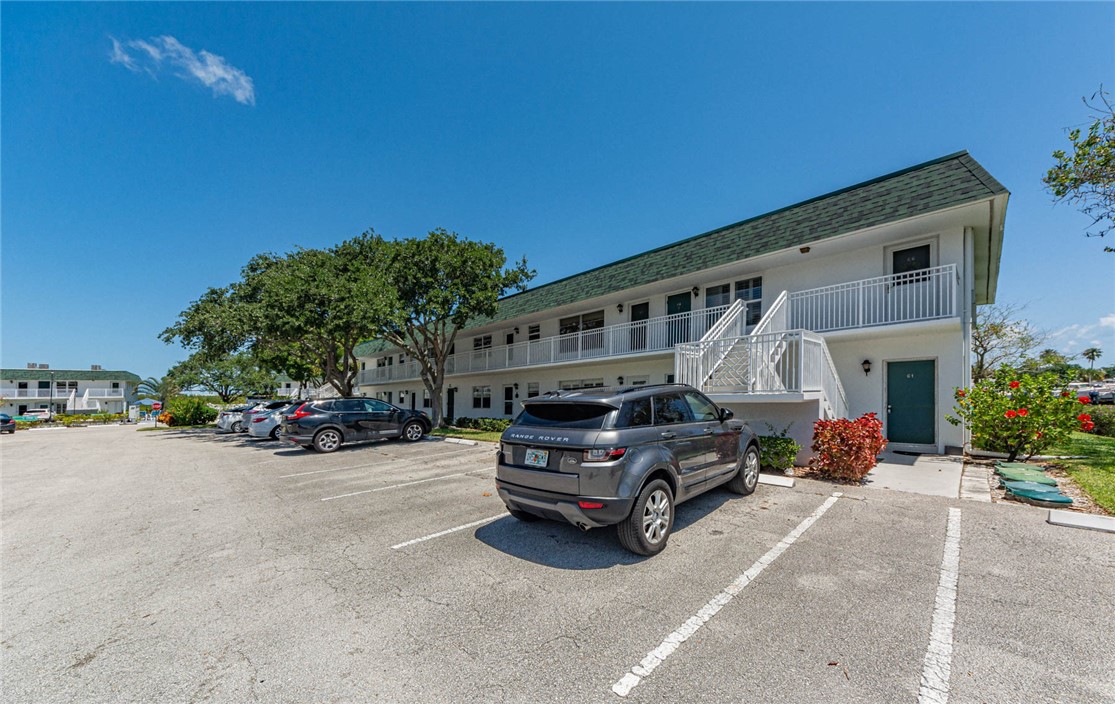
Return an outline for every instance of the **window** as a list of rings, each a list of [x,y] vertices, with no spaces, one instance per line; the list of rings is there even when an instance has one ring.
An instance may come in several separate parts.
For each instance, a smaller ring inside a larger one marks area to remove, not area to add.
[[[710,308],[727,305],[731,302],[731,288],[730,284],[724,284],[722,285],[706,287],[705,292],[705,307]]]
[[[391,391],[387,391],[385,395],[387,399],[385,399],[387,403],[392,403],[392,393]]]
[[[527,387],[527,397],[531,398],[539,396],[540,390],[540,386],[538,382],[528,382]]]
[[[716,407],[706,398],[699,394],[692,392],[686,392],[685,396],[688,406],[695,421],[719,421],[719,416]]]
[[[891,256],[892,272],[894,285],[900,285],[917,281],[925,281],[928,277],[924,274],[920,275],[913,273],[931,268],[932,262],[932,252],[931,245],[927,243],[923,245],[892,251]]]
[[[631,386],[638,386],[645,385],[649,383],[649,376],[644,375],[640,376],[628,377],[627,384]]]
[[[393,406],[391,406],[381,401],[372,399],[365,399],[363,402],[365,411],[374,412],[380,413],[385,412],[390,412],[394,410]]]
[[[431,408],[431,399],[428,390],[423,390],[423,400],[422,404],[423,408]]]
[[[616,421],[616,428],[626,428],[647,426],[651,425],[651,399],[648,397],[625,401],[621,408]]]
[[[509,346],[514,344],[515,340],[514,339],[514,331],[509,331],[505,333],[505,344]]]
[[[599,429],[603,427],[604,420],[613,408],[609,406],[594,404],[546,403],[533,403],[526,406],[513,423],[517,426],[550,427],[584,429]]]
[[[491,386],[472,386],[473,404],[473,409],[491,409]]]
[[[540,333],[540,324],[533,324],[528,326],[528,341],[534,341],[539,340],[541,336]]]
[[[112,382],[111,388],[114,389],[118,389],[120,388],[119,383],[120,382]],[[289,383],[287,386],[290,387]]]
[[[665,377],[665,383],[675,383],[675,378],[674,374],[667,374]]]
[[[387,364],[386,359],[381,357],[376,359],[376,366],[377,368],[381,368],[386,367]]]
[[[679,394],[662,394],[653,397],[655,424],[660,425],[682,423],[690,420],[690,412],[688,406]]]
[[[755,277],[735,282],[736,293],[735,299],[754,303],[748,305],[746,324],[749,326],[757,324],[761,320],[762,314],[762,277]]]
[[[344,413],[349,412],[364,412],[364,402],[359,399],[342,399],[334,401],[332,411]]]
[[[394,357],[393,355],[388,357],[387,356],[386,363],[388,366],[393,366],[394,362]]]
[[[489,335],[478,336],[473,338],[473,350],[481,350],[490,349],[492,346],[492,335],[488,334]]]
[[[594,379],[565,380],[559,382],[559,390],[574,390],[590,388],[597,388],[605,386],[601,377]]]

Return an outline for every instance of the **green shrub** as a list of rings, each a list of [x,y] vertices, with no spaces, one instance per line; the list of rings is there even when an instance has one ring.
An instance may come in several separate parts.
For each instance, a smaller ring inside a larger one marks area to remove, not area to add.
[[[165,414],[167,425],[174,427],[179,426],[186,426],[201,425],[213,422],[219,413],[199,398],[186,396],[180,396],[172,399],[168,404],[165,413],[160,415],[160,420]]]
[[[951,424],[967,423],[971,434],[973,447],[989,451],[1006,453],[1011,462],[1019,456],[1028,458],[1049,448],[1065,444],[1073,430],[1092,431],[1091,408],[1086,398],[1079,399],[1063,388],[1063,381],[1054,373],[1020,374],[1014,369],[1002,367],[989,379],[981,380],[968,389],[957,388],[954,392],[955,403],[954,415],[945,415]]]
[[[1115,406],[1095,406],[1089,410],[1094,427],[1090,432],[1094,434],[1109,437],[1115,437]]]
[[[468,429],[475,429],[487,432],[501,432],[511,425],[511,420],[498,418],[473,418],[461,416],[457,418],[453,421],[452,425],[459,428]]]
[[[783,471],[792,467],[795,459],[801,447],[793,438],[782,436],[760,436],[761,458],[760,462],[762,466],[779,471]]]

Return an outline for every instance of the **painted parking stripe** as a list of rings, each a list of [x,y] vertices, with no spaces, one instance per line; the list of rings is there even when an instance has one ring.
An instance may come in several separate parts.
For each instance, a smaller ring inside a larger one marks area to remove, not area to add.
[[[378,463],[369,463],[360,465],[339,467],[318,470],[278,476],[278,478],[287,478],[296,477],[319,474],[323,473],[341,471],[371,467],[376,466]]]
[[[834,492],[831,496],[772,548],[722,591],[710,600],[681,626],[665,637],[663,641],[611,687],[613,692],[625,698],[641,681],[647,677],[684,642],[692,636],[785,551],[833,505],[837,502],[843,492]]]
[[[434,482],[445,479],[452,479],[456,476],[466,476],[480,472],[490,472],[493,470],[485,469],[483,470],[474,470],[471,472],[458,472],[455,474],[447,474],[443,476],[432,476],[428,479],[421,479],[411,482],[406,482],[399,484],[392,484],[389,486],[379,486],[375,489],[362,489],[359,491],[351,491],[346,494],[340,494],[336,496],[327,496],[321,501],[331,501],[334,499],[342,499],[348,496],[358,496],[361,494],[373,494],[379,491],[388,491],[392,489],[400,489],[404,486],[413,486],[416,484],[424,484],[427,482]]]
[[[949,508],[944,551],[931,626],[930,640],[925,657],[918,698],[919,704],[944,704],[948,701],[957,595],[960,546],[961,509]]]
[[[418,538],[406,542],[391,546],[391,550],[398,550],[415,544],[434,539],[476,526],[486,524],[508,515],[507,511],[503,513],[483,519]]]

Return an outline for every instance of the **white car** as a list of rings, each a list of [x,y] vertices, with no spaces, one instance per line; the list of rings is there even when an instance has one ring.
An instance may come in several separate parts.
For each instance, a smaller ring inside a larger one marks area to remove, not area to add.
[[[34,416],[42,421],[48,421],[52,419],[53,413],[48,409],[41,408],[37,409],[29,409],[20,416],[24,418]]]
[[[242,428],[242,412],[251,409],[255,405],[241,406],[226,409],[220,412],[216,425],[219,432],[227,432],[238,433]]]

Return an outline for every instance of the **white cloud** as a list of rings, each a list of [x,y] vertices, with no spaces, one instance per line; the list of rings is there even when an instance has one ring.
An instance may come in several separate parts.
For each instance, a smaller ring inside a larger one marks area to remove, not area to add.
[[[1110,359],[1115,350],[1115,312],[1101,316],[1095,323],[1085,324],[1072,324],[1059,329],[1051,333],[1048,340],[1050,346],[1065,354],[1079,356],[1082,351],[1089,347],[1098,347],[1104,350],[1104,358]]]
[[[223,57],[204,50],[196,52],[171,36],[165,35],[147,40],[131,40],[123,43],[110,36],[113,45],[109,60],[124,66],[133,72],[146,71],[154,77],[164,65],[177,69],[176,75],[186,80],[197,81],[211,89],[216,96],[227,95],[242,104],[255,106],[254,82],[244,71],[229,64]]]

